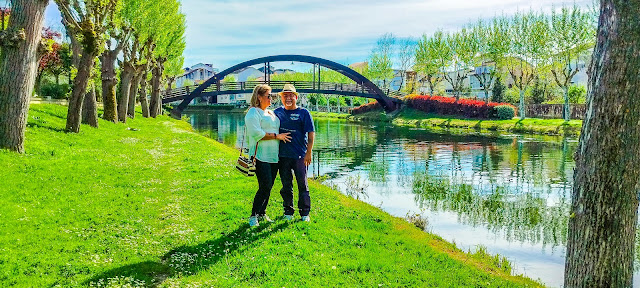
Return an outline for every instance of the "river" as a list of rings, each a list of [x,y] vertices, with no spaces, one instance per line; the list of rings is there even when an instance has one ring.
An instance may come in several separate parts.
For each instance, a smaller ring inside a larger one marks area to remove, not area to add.
[[[318,177],[341,192],[376,206],[393,215],[401,217],[418,214],[427,219],[428,225],[426,230],[440,236],[465,251],[474,251],[478,246],[485,247],[489,253],[503,256],[510,260],[514,274],[523,274],[552,287],[562,287],[567,228],[574,167],[573,155],[578,143],[577,139],[545,136],[494,135],[393,127],[382,124],[355,123],[331,119],[315,119],[316,137],[310,176]],[[240,147],[244,124],[244,115],[237,113],[197,113],[188,115],[193,128],[231,147]],[[640,287],[637,271],[634,280],[634,287]]]

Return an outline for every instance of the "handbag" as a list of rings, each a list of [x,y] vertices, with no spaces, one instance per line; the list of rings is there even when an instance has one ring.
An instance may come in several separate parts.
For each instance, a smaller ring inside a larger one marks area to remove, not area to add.
[[[255,158],[257,151],[259,140],[256,144],[256,148],[252,157],[248,158],[247,156],[243,155],[244,135],[246,135],[246,126],[243,135],[243,139],[241,143],[240,154],[236,162],[236,169],[241,173],[246,176],[250,177],[255,175],[256,168],[255,165]]]

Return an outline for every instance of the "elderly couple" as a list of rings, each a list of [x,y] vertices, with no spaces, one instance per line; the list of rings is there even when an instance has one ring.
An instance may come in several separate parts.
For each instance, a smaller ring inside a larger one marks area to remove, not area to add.
[[[259,226],[260,221],[271,222],[265,211],[267,207],[271,190],[279,170],[282,186],[280,193],[283,199],[284,215],[284,220],[293,220],[294,211],[293,202],[293,176],[295,175],[299,194],[298,207],[302,221],[310,221],[309,215],[310,209],[310,198],[307,180],[307,168],[312,160],[312,151],[315,134],[312,118],[308,110],[297,106],[298,93],[293,85],[286,83],[283,89],[279,94],[284,107],[279,107],[273,111],[268,109],[272,101],[271,87],[267,85],[259,85],[255,87],[250,102],[250,108],[245,117],[245,122],[249,151],[249,155],[255,155],[256,174],[259,188],[254,198],[249,226]]]

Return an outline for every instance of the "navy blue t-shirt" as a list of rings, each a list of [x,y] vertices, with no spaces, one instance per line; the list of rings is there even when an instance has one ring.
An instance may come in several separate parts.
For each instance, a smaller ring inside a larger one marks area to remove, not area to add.
[[[289,132],[291,137],[291,143],[280,142],[279,149],[279,157],[294,158],[300,158],[304,157],[307,151],[307,145],[308,141],[307,136],[307,132],[315,132],[314,125],[311,115],[307,109],[299,107],[293,110],[287,110],[283,107],[280,107],[274,110],[275,115],[280,119],[280,133],[285,133]]]

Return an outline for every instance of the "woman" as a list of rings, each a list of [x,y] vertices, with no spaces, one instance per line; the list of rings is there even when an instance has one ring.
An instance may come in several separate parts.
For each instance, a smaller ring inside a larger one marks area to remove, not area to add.
[[[277,134],[279,131],[280,120],[275,115],[272,110],[267,109],[271,104],[271,87],[267,85],[262,84],[255,87],[250,102],[250,108],[245,117],[245,122],[249,155],[255,155],[256,174],[259,188],[254,198],[252,212],[249,221],[249,226],[259,226],[259,221],[264,221],[271,222],[265,211],[268,204],[271,190],[278,171],[278,161],[279,141],[289,142],[291,138],[288,133]]]

